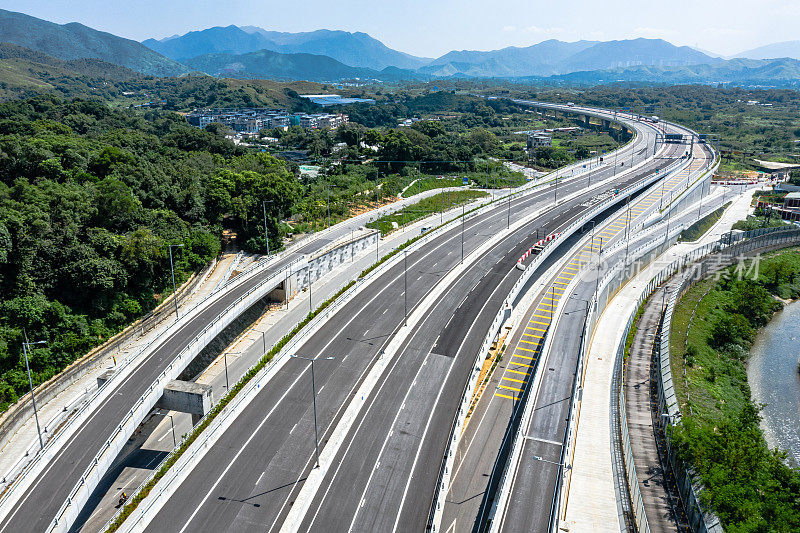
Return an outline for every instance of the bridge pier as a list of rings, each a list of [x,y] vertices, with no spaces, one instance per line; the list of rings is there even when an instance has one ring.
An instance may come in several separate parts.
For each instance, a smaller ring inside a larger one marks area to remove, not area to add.
[[[197,424],[204,415],[211,409],[213,400],[212,395],[212,387],[208,385],[178,380],[171,380],[166,386],[161,398],[156,403],[155,407],[171,411],[184,412],[192,415],[192,425]]]

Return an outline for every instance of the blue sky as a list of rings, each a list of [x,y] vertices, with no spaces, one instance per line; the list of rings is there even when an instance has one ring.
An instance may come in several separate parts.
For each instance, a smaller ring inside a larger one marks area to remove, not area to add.
[[[721,54],[732,54],[772,42],[800,39],[800,0],[665,0],[661,1],[585,0],[486,0],[303,0],[297,1],[249,0],[0,0],[0,7],[60,23],[75,21],[131,39],[158,38],[219,25],[255,25],[278,31],[307,31],[324,28],[366,32],[381,40],[388,46],[420,56],[436,57],[450,50],[472,49],[487,50],[513,45],[526,46],[551,38],[572,41],[581,39],[606,40],[640,37],[662,38],[679,45],[695,46]]]

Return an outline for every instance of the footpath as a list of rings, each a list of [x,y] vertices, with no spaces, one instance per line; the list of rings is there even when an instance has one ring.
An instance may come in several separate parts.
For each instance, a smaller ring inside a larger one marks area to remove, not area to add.
[[[581,418],[577,432],[571,480],[566,509],[566,525],[570,531],[587,531],[617,533],[626,529],[618,492],[626,488],[617,486],[621,480],[615,480],[612,452],[611,416],[612,384],[615,362],[614,357],[626,324],[620,317],[627,317],[633,312],[638,298],[658,269],[695,248],[716,240],[729,231],[735,222],[743,219],[753,211],[750,205],[754,189],[729,197],[732,202],[714,226],[697,241],[676,244],[655,259],[619,290],[613,300],[607,305],[596,326],[591,342],[585,377]]]

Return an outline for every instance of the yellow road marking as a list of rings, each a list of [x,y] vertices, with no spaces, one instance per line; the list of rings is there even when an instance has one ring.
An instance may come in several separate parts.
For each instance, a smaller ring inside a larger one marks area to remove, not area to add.
[[[522,355],[519,355],[515,353],[514,355],[513,353],[513,357],[516,357],[529,360],[533,360],[536,358]]]
[[[523,392],[523,390],[518,388],[511,387],[503,385],[499,385],[499,388],[510,390],[518,392]]]
[[[502,380],[506,380],[511,381],[517,383],[521,383],[523,384],[527,382],[524,380],[520,380],[515,378],[503,377]]]
[[[516,401],[520,400],[519,399],[515,397],[510,396],[497,393],[495,393],[495,396],[503,398],[510,399]]]

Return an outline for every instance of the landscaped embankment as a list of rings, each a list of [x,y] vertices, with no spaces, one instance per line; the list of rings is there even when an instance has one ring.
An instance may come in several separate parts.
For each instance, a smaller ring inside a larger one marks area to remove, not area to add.
[[[773,253],[724,270],[724,275],[700,281],[687,291],[679,301],[673,317],[670,341],[671,362],[677,396],[683,416],[682,421],[673,432],[672,439],[679,456],[690,464],[704,484],[703,498],[719,517],[724,527],[730,531],[800,531],[800,471],[787,465],[785,452],[769,448],[759,424],[760,414],[751,394],[746,368],[749,352],[758,330],[766,325],[782,304],[778,298],[797,298],[800,294],[800,249],[791,249]]]

